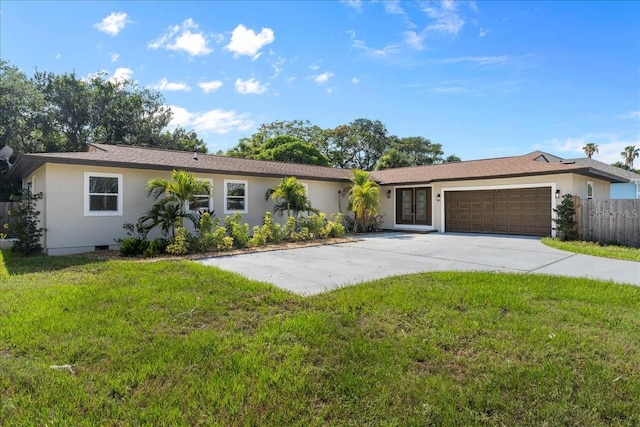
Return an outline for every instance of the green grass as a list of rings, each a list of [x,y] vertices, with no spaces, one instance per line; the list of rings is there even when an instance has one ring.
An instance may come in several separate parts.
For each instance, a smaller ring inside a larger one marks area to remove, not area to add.
[[[71,257],[23,259],[4,254],[4,268],[0,273],[0,426],[180,425],[415,426],[436,425],[640,425],[640,288],[584,279],[489,273],[432,273],[389,278],[305,298],[213,268],[186,261],[139,262]],[[73,371],[50,369],[51,365],[71,364]]]
[[[580,241],[563,241],[546,237],[542,239],[542,242],[548,246],[571,252],[615,259],[635,261],[640,262],[640,248],[629,247],[613,245],[601,245],[597,243]]]

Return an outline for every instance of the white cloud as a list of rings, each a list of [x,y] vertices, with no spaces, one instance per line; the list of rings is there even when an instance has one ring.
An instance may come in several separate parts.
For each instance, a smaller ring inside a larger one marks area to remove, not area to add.
[[[232,110],[215,109],[204,112],[198,112],[194,113],[190,112],[184,108],[176,106],[169,106],[173,113],[173,118],[169,125],[173,127],[179,126],[193,128],[198,132],[208,132],[220,134],[224,134],[234,130],[239,131],[246,131],[253,127],[254,123],[247,114],[239,114]]]
[[[123,67],[120,67],[116,69],[112,75],[108,80],[109,81],[113,83],[120,83],[125,81],[126,80],[131,80],[134,73],[131,69]]]
[[[198,26],[191,18],[187,18],[182,24],[169,27],[166,33],[154,41],[149,43],[148,48],[153,49],[164,48],[168,50],[179,51],[183,51],[193,56],[207,55],[214,50],[208,46],[211,39],[219,41],[221,36],[212,35],[208,35],[202,32],[198,31]]]
[[[384,58],[399,52],[400,50],[398,45],[389,45],[381,49],[377,49],[369,47],[364,41],[356,38],[356,33],[353,31],[346,31],[350,36],[352,40],[352,47],[362,50],[366,54],[371,57],[376,58]]]
[[[63,56],[59,53],[55,55],[55,59],[57,60],[61,58]]]
[[[471,56],[457,57],[438,59],[436,59],[432,62],[447,64],[459,63],[466,62],[473,63],[479,65],[500,65],[505,64],[509,62],[509,56],[505,55],[499,56],[485,56],[477,57]]]
[[[117,53],[110,53],[110,61],[113,63],[117,61],[119,59],[120,55]]]
[[[205,93],[215,92],[216,91],[223,86],[223,82],[218,80],[212,80],[214,81],[203,82],[199,82],[198,85]]]
[[[639,120],[640,120],[640,110],[636,110],[638,111],[631,111],[629,112],[618,116],[618,118],[622,119]]]
[[[340,0],[340,2],[352,8],[358,12],[362,12],[362,0]]]
[[[275,38],[273,31],[269,28],[263,28],[257,35],[253,30],[247,29],[244,25],[240,24],[232,31],[231,41],[225,48],[234,53],[234,57],[245,56],[249,56],[255,60],[262,54],[259,52],[262,47],[273,42]]]
[[[170,82],[165,78],[163,78],[155,84],[148,86],[152,89],[159,91],[189,91],[192,89],[188,85],[182,82]]]
[[[490,29],[486,29],[482,27],[481,27],[479,31],[479,37],[484,37],[491,31]]]
[[[461,30],[465,23],[464,19],[459,14],[457,10],[457,3],[452,0],[445,0],[435,3],[430,3],[423,7],[423,11],[434,21],[427,27],[428,30],[452,34],[456,34]]]
[[[279,58],[279,59],[272,63],[271,66],[274,70],[274,74],[269,78],[273,79],[279,76],[283,70],[283,67],[287,60],[283,58]]]
[[[235,82],[235,87],[237,92],[241,94],[261,94],[268,90],[266,86],[259,84],[261,83],[254,78],[246,80],[238,79]]]
[[[384,7],[386,12],[390,14],[402,15],[406,15],[406,13],[402,7],[401,6],[401,2],[398,0],[390,0],[384,2]]]
[[[116,36],[127,24],[132,22],[128,17],[127,13],[123,12],[113,12],[101,21],[93,25],[96,29],[107,34],[111,36]]]
[[[541,144],[536,145],[536,148],[545,151],[567,158],[573,158],[586,157],[583,148],[587,143],[592,142],[598,144],[598,153],[593,155],[593,159],[609,164],[624,160],[620,153],[628,146],[640,146],[640,137],[633,140],[620,139],[617,134],[589,134],[579,137],[560,139],[557,138],[546,140]],[[607,140],[609,142],[601,142]]]
[[[351,80],[353,84],[358,84],[360,83],[360,79],[353,77],[355,78],[351,78],[353,79]]]
[[[430,88],[430,91],[434,93],[463,93],[468,92],[468,88],[461,86],[440,86],[438,87],[434,87]]]
[[[314,63],[315,64],[311,64],[309,68],[314,71],[317,71],[320,67],[320,66]]]
[[[323,84],[327,82],[328,80],[334,76],[334,72],[328,71],[323,73],[313,76],[314,81],[318,84]]]
[[[423,50],[424,48],[423,42],[424,37],[420,35],[413,31],[407,31],[403,33],[404,37],[405,44],[406,44],[412,47],[416,50]]]

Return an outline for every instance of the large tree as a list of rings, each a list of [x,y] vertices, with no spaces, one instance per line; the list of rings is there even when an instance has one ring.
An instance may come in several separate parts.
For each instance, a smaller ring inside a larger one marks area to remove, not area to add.
[[[319,165],[326,166],[330,165],[327,158],[319,151],[317,147],[313,145],[295,137],[287,135],[281,135],[269,139],[263,144],[257,152],[254,158],[265,160],[271,160],[287,162]]]
[[[347,125],[342,125],[333,129],[328,132],[327,150],[329,159],[332,165],[343,168],[360,169],[368,171],[373,170],[379,159],[390,146],[391,141],[389,137],[388,132],[384,124],[378,120],[373,121],[368,119],[361,118],[353,121]]]

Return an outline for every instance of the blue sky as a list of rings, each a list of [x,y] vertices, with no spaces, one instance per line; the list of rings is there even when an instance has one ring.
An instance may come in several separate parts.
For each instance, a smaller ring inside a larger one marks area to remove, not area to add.
[[[0,56],[30,75],[36,68],[57,73],[74,72],[83,77],[104,70],[113,79],[125,77],[160,91],[174,111],[174,123],[196,131],[207,143],[210,151],[226,150],[254,132],[260,124],[280,120],[305,119],[326,129],[361,118],[383,121],[391,135],[424,137],[443,145],[445,153],[471,159],[522,154],[538,149],[566,157],[580,157],[585,142],[599,143],[600,153],[593,158],[610,163],[622,159],[619,153],[626,145],[640,146],[640,2],[425,1],[399,2],[330,1],[240,2],[100,1],[4,1],[0,5]]]

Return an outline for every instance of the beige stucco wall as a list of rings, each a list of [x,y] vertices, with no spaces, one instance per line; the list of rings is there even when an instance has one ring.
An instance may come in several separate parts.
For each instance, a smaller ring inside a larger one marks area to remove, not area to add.
[[[380,195],[380,213],[383,217],[383,229],[415,229],[444,231],[443,219],[444,215],[444,200],[447,191],[458,190],[466,190],[515,187],[522,186],[550,186],[554,195],[556,190],[560,190],[560,199],[552,198],[552,209],[556,207],[556,203],[561,200],[562,195],[567,194],[577,195],[583,198],[587,198],[587,181],[593,182],[595,199],[609,199],[610,187],[609,182],[574,174],[555,174],[549,175],[509,178],[439,182],[423,186],[432,188],[433,199],[432,201],[433,227],[395,225],[395,189],[406,187],[417,187],[422,185],[381,186]],[[441,202],[436,201],[436,195],[441,194]],[[391,198],[387,197],[387,190],[391,190]]]
[[[50,255],[57,255],[92,251],[97,246],[107,245],[115,248],[115,239],[127,237],[122,225],[126,222],[135,223],[141,215],[153,205],[154,199],[147,197],[145,186],[149,179],[156,177],[170,178],[170,172],[138,169],[121,169],[117,168],[54,164],[49,163],[36,171],[38,178],[36,190],[44,192],[42,223],[47,229],[44,239],[44,245]],[[214,192],[213,201],[214,214],[222,220],[226,215],[224,211],[224,179],[247,180],[248,194],[247,205],[248,211],[243,217],[243,221],[249,223],[251,227],[261,224],[264,213],[273,209],[273,202],[264,200],[266,191],[280,182],[280,178],[249,177],[233,175],[202,174],[197,172],[196,177],[212,179]],[[84,172],[123,174],[123,215],[111,216],[85,216],[84,209]],[[300,180],[308,185],[309,197],[313,207],[325,212],[329,218],[332,213],[339,213],[339,197],[338,190],[344,187],[344,183]],[[159,236],[158,231],[149,237]],[[284,222],[284,217],[275,219]]]

